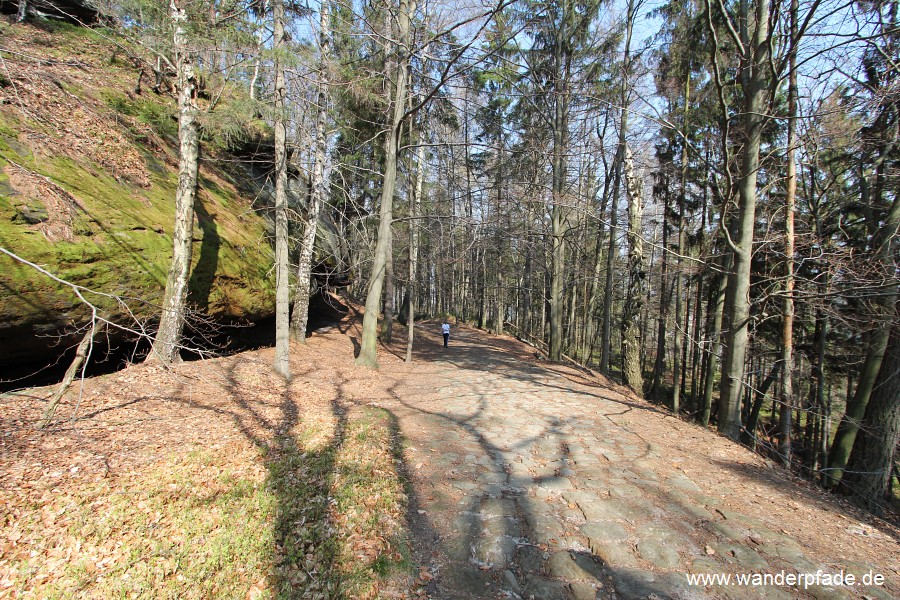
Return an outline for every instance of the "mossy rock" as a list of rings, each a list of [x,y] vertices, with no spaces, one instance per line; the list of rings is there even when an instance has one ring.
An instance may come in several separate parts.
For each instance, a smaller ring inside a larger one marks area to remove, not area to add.
[[[58,56],[78,50],[79,61],[92,67],[58,75],[61,85],[51,83],[41,90],[42,98],[70,102],[76,97],[80,118],[85,119],[98,140],[92,156],[76,151],[78,122],[67,123],[70,116],[40,112],[53,103],[34,103],[25,115],[15,103],[0,105],[0,246],[82,290],[82,295],[110,319],[131,327],[157,319],[171,254],[177,179],[176,152],[166,131],[154,131],[155,120],[172,112],[171,100],[160,96],[134,102],[127,96],[134,83],[133,68],[122,62],[109,63],[113,45],[87,30],[64,29],[62,33],[35,32],[33,28],[14,25],[4,29],[34,55]],[[235,168],[227,156],[219,163],[215,157],[205,153],[197,193],[192,272],[188,299],[193,309],[208,319],[258,320],[274,314],[273,254],[267,236],[267,218],[254,210],[252,198],[231,183],[241,176],[224,172],[219,164]],[[25,361],[56,350],[54,335],[73,330],[88,320],[91,311],[69,285],[63,284],[23,262],[0,254],[0,343],[6,360]],[[114,143],[107,156],[100,154],[105,140]],[[125,169],[119,168],[124,153],[131,157]]]
[[[16,211],[12,219],[13,224],[26,225],[34,225],[49,221],[49,214],[45,206],[33,205],[24,205],[16,208]]]

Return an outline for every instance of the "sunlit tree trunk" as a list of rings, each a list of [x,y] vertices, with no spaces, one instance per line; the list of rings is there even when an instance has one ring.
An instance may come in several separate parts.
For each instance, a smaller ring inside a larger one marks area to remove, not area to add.
[[[388,239],[388,247],[386,253],[384,290],[383,319],[383,325],[381,335],[382,341],[387,344],[391,343],[392,339],[395,308],[395,280],[393,262],[393,234]]]
[[[320,51],[317,102],[316,135],[314,149],[314,164],[311,181],[311,198],[301,243],[296,285],[291,322],[291,337],[301,343],[305,343],[306,332],[308,324],[309,301],[311,290],[311,278],[319,216],[327,194],[327,183],[324,176],[327,148],[327,139],[328,67],[330,40],[330,1],[322,0],[320,11],[320,32],[319,39]]]
[[[641,332],[639,320],[644,301],[645,286],[644,282],[645,274],[643,260],[643,247],[641,225],[643,212],[642,199],[642,182],[636,173],[630,148],[626,143],[624,150],[623,172],[628,203],[628,228],[627,237],[629,246],[628,261],[628,286],[623,317],[623,371],[625,382],[640,396],[643,392],[643,378],[641,370]]]
[[[794,218],[797,181],[796,162],[794,144],[797,109],[797,88],[796,55],[795,50],[789,58],[788,114],[787,131],[787,167],[785,201],[785,273],[782,326],[781,360],[783,367],[779,397],[780,401],[779,428],[779,454],[782,462],[789,466],[791,459],[791,418],[794,399],[792,384],[794,306],[793,298],[794,284]],[[798,7],[798,0],[791,0],[790,17],[791,38],[796,38]]]
[[[744,367],[749,341],[751,261],[754,235],[757,185],[762,134],[768,119],[765,113],[769,78],[770,41],[769,30],[769,0],[755,0],[755,14],[751,17],[748,9],[751,0],[742,0],[742,29],[752,28],[752,36],[745,36],[746,56],[741,82],[745,98],[743,120],[745,140],[741,153],[741,176],[738,184],[739,200],[738,211],[730,228],[732,264],[727,287],[724,317],[724,350],[718,426],[720,433],[737,440],[741,427],[741,408],[743,388]]]
[[[385,169],[379,216],[379,224],[371,274],[365,308],[360,353],[356,360],[357,364],[370,367],[377,367],[377,328],[379,312],[382,302],[382,295],[390,236],[392,235],[393,199],[396,184],[399,147],[399,135],[405,110],[408,72],[408,56],[410,25],[410,20],[415,4],[409,0],[400,0],[398,16],[398,32],[396,81],[392,115],[385,145]]]
[[[157,360],[166,364],[180,361],[179,348],[184,324],[191,258],[195,199],[198,175],[199,143],[199,110],[195,102],[197,84],[193,63],[194,57],[189,49],[184,28],[186,14],[173,0],[170,4],[170,16],[175,30],[173,38],[174,46],[179,120],[179,174],[175,202],[176,219],[173,234],[173,258],[168,272],[160,323],[148,360]]]
[[[409,269],[408,273],[409,281],[409,299],[407,321],[408,331],[407,335],[406,362],[411,362],[414,339],[414,332],[416,297],[416,275],[418,263],[418,224],[416,220],[418,215],[418,209],[424,186],[425,170],[425,144],[420,144],[417,150],[415,191],[410,196],[409,254]]]
[[[287,164],[285,110],[285,82],[283,62],[277,53],[282,50],[285,44],[284,17],[284,7],[283,0],[272,0],[274,27],[274,37],[273,44],[276,51],[275,68],[275,94],[274,98],[275,120],[274,128],[275,146],[275,260],[276,282],[276,337],[274,361],[274,370],[285,379],[290,379],[289,356],[290,325],[289,318],[290,303],[289,282],[289,266],[287,196]]]

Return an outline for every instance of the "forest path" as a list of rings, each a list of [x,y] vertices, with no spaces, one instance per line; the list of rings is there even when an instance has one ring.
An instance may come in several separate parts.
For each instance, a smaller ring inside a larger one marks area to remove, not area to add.
[[[769,587],[690,585],[686,574],[854,572],[858,578],[871,570],[886,576],[890,585],[896,585],[897,556],[865,555],[844,546],[860,524],[833,513],[840,508],[814,488],[796,482],[749,451],[630,396],[620,388],[567,367],[537,360],[528,346],[510,338],[491,336],[473,329],[454,327],[449,348],[442,348],[437,323],[423,326],[414,363],[390,365],[390,375],[400,375],[382,405],[395,414],[406,442],[405,459],[414,491],[412,502],[413,524],[433,574],[427,593],[436,598],[794,598],[895,597],[896,588],[874,587],[848,589],[824,585]]]

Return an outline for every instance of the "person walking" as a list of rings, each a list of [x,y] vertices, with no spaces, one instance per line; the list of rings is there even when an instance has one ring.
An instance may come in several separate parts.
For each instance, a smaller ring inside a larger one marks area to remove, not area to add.
[[[445,320],[441,326],[443,337],[443,343],[444,347],[448,347],[448,343],[450,334],[450,327],[449,323]]]

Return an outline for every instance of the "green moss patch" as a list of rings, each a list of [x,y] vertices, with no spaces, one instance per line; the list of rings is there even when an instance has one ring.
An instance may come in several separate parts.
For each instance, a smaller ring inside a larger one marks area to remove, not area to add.
[[[73,216],[53,229],[53,213],[37,192],[20,193],[10,182],[9,174],[0,170],[0,245],[69,282],[97,291],[127,297],[130,310],[139,318],[155,317],[171,256],[177,172],[171,161],[176,151],[159,140],[173,137],[177,131],[172,100],[149,93],[137,97],[125,91],[134,86],[132,68],[121,61],[109,60],[121,52],[107,38],[111,32],[53,25],[40,29],[16,26],[10,31],[34,45],[35,54],[92,62],[104,74],[87,74],[73,66],[70,78],[61,64],[53,65],[55,86],[80,100],[82,114],[90,115],[87,127],[101,121],[121,132],[143,164],[139,183],[81,156],[60,154],[53,143],[35,154],[19,133],[41,125],[27,120],[13,103],[0,106],[0,164],[10,161],[31,173],[37,187],[45,186],[73,199],[78,206]],[[257,318],[271,314],[274,303],[273,282],[268,273],[274,257],[265,240],[266,225],[213,162],[204,163],[197,200],[190,301],[211,317]],[[29,267],[4,256],[0,258],[0,283],[9,299],[0,308],[0,326],[44,325],[81,320],[87,313],[69,287],[57,284]],[[118,303],[96,296],[91,299],[117,319],[131,319]],[[66,118],[56,113],[50,123]]]

